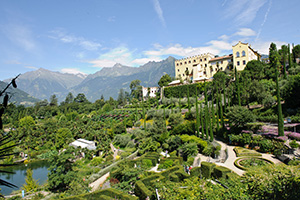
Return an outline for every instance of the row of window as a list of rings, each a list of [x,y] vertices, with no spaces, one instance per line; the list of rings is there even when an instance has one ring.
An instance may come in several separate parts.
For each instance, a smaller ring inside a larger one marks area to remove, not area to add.
[[[236,57],[240,57],[240,53],[238,52],[236,52]],[[242,55],[243,57],[246,56],[245,53],[245,51],[242,51]]]
[[[244,59],[243,61],[243,65],[246,65],[246,61]],[[237,61],[237,66],[239,66],[240,65],[240,61]]]
[[[196,61],[197,60],[193,60],[194,64]],[[187,64],[187,61],[185,61],[184,64]],[[192,61],[188,61],[189,65],[191,62]],[[204,61],[206,61],[206,58],[204,58]],[[200,62],[202,62],[202,59],[200,59]],[[182,65],[182,62],[180,62],[180,65]],[[177,66],[179,66],[179,63],[177,63]]]

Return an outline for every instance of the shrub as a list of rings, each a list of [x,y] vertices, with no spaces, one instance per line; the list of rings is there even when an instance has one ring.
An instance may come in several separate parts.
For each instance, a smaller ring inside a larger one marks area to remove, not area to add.
[[[136,196],[140,197],[138,198],[141,199],[147,199],[145,198],[150,197],[152,196],[152,192],[146,187],[144,183],[140,180],[141,181],[137,181],[135,185],[134,191]]]
[[[190,175],[193,176],[200,177],[201,175],[201,167],[195,167],[190,170]]]
[[[210,178],[212,173],[213,173],[213,169],[214,169],[216,165],[213,163],[206,162],[202,162],[201,165],[201,169],[203,177],[208,178]]]
[[[152,166],[152,161],[149,159],[143,159],[142,162],[142,166],[144,166],[146,168],[151,168]]]
[[[91,160],[90,164],[91,166],[95,166],[99,165],[103,162],[103,158],[99,157],[95,157]]]
[[[291,140],[293,141],[289,143],[290,146],[295,149],[299,147],[299,145],[295,140]]]
[[[237,157],[250,156],[261,156],[261,154],[253,150],[246,149],[241,147],[236,147],[234,148],[234,152],[235,152]]]
[[[231,170],[225,167],[221,166],[218,166],[214,168],[213,176],[216,178],[226,178],[226,174],[230,173],[231,171]]]

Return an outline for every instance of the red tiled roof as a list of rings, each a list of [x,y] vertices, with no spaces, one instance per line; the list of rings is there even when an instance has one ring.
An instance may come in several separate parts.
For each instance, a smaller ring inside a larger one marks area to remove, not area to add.
[[[218,60],[228,59],[234,57],[231,55],[227,55],[220,57],[216,57],[209,60],[209,62],[215,61]]]

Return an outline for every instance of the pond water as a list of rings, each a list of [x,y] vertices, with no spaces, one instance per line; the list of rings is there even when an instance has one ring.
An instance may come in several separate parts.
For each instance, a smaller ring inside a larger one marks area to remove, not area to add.
[[[26,174],[26,169],[31,168],[33,172],[33,178],[39,181],[37,182],[41,185],[47,182],[48,167],[51,165],[46,161],[40,161],[36,162],[30,163],[26,166],[23,164],[18,165],[7,168],[1,168],[5,170],[14,172],[14,174],[0,173],[0,178],[9,182],[19,187],[17,188],[10,188],[5,186],[1,186],[1,190],[0,192],[4,195],[9,195],[13,190],[17,190],[21,188],[25,182]]]

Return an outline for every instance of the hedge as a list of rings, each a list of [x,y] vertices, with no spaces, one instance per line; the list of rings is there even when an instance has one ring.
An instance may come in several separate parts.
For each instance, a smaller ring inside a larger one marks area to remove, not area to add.
[[[228,173],[226,175],[226,179],[235,180],[236,180],[237,177],[239,177],[239,175],[233,172]]]
[[[180,98],[187,97],[187,93],[188,89],[186,88],[189,88],[189,95],[190,97],[195,96],[196,92],[196,86],[198,86],[198,94],[204,92],[204,83],[196,83],[194,84],[188,84],[176,86],[169,87],[165,87],[164,90],[164,96],[167,98],[175,97],[176,98]],[[208,82],[205,84],[212,84],[212,82]]]
[[[147,197],[151,197],[153,194],[153,192],[149,190],[141,180],[140,180],[136,182],[134,190],[135,194],[135,195],[139,197],[139,199],[146,199]]]
[[[195,167],[190,170],[190,175],[193,176],[200,177],[201,173],[201,167]]]
[[[213,175],[215,178],[226,178],[226,174],[230,173],[231,171],[231,170],[225,167],[221,166],[217,166],[214,168]]]
[[[137,200],[138,198],[122,192],[118,190],[113,188],[108,188],[110,189],[101,190],[91,193],[78,195],[67,198],[64,199],[67,200],[82,200],[87,199],[91,200],[106,199],[114,199],[116,198],[124,200]]]
[[[235,147],[234,149],[234,153],[235,152],[237,157],[242,157],[257,156],[261,156],[261,154],[253,150],[250,150],[245,148],[239,147]]]
[[[201,163],[201,169],[203,177],[208,178],[210,178],[213,172],[213,168],[214,169],[216,165],[214,163],[204,162],[206,161],[202,162]]]
[[[234,165],[238,168],[244,170],[248,170],[248,168],[244,167],[240,165],[239,166],[239,161],[242,160],[246,159],[250,159],[252,157],[241,157],[243,158],[239,158],[235,160]],[[257,157],[257,159],[263,160],[271,164],[275,164],[271,161],[261,157]]]

